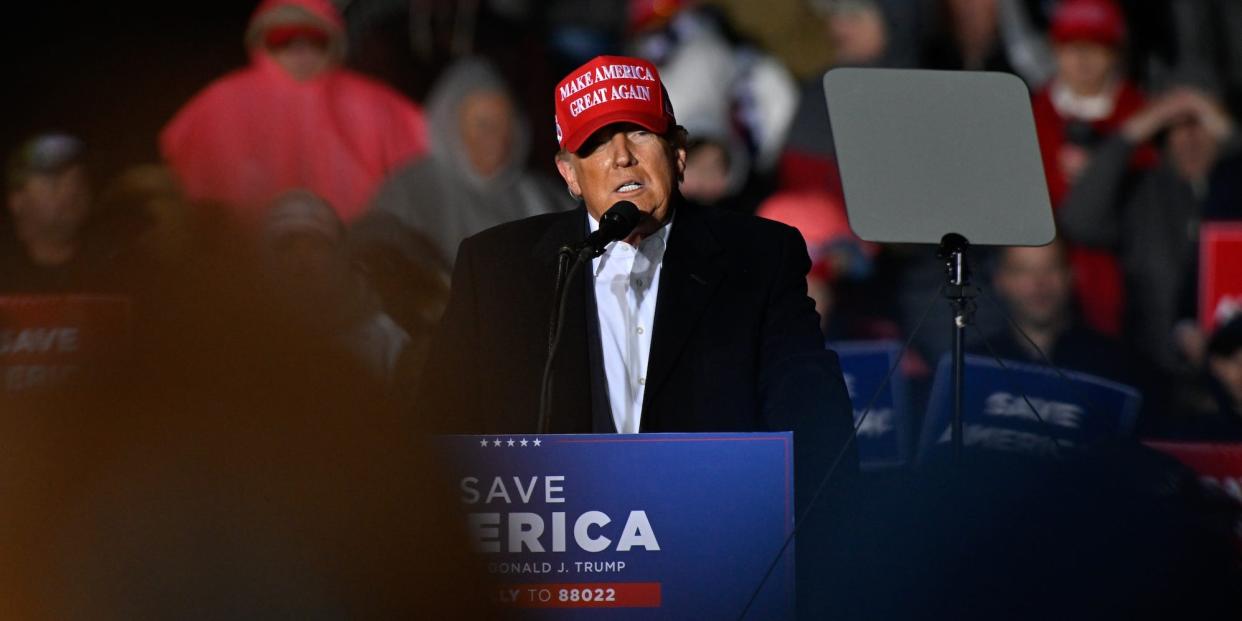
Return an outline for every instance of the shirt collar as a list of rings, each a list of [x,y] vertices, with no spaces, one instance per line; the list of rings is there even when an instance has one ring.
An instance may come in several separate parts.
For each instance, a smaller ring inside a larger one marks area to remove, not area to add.
[[[1108,118],[1112,113],[1115,106],[1119,89],[1117,83],[1112,84],[1099,94],[1092,96],[1077,96],[1063,83],[1059,81],[1054,81],[1051,88],[1051,98],[1054,107],[1062,117],[1074,118],[1086,121],[1098,121]]]

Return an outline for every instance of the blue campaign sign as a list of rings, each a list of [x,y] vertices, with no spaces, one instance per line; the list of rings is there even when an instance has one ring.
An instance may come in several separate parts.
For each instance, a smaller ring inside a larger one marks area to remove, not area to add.
[[[1066,379],[1059,377],[1051,368],[1006,360],[1003,367],[991,358],[969,355],[966,359],[963,413],[963,444],[967,446],[1051,456],[1088,445],[1103,439],[1127,435],[1132,432],[1142,397],[1134,388],[1083,373],[1063,371]],[[952,370],[950,357],[944,356],[938,365],[920,442],[920,460],[949,446],[952,411]]]
[[[879,394],[871,410],[858,428],[857,438],[860,466],[866,471],[900,466],[907,463],[913,425],[908,400],[907,378],[899,369]],[[828,346],[837,352],[854,411],[854,420],[857,425],[868,403],[879,388],[890,368],[896,363],[901,347],[900,343],[893,341],[851,341],[832,343]]]
[[[468,533],[488,572],[502,585],[493,595],[502,605],[528,609],[538,618],[645,619],[736,619],[793,529],[792,433],[785,433],[492,436],[446,436],[435,439],[447,453],[445,461],[466,515]],[[748,614],[748,619],[781,619],[794,617],[794,557],[791,543]]]

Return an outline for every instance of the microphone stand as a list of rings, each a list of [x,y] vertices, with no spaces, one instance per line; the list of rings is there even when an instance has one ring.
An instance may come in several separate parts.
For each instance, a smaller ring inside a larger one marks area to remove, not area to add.
[[[600,217],[599,227],[582,242],[563,246],[559,249],[553,300],[549,322],[549,332],[548,351],[542,375],[537,432],[541,434],[549,433],[554,363],[562,332],[567,303],[568,289],[580,267],[592,258],[603,254],[605,245],[625,237],[637,226],[640,219],[640,210],[631,201],[618,201]]]
[[[553,383],[553,367],[561,336],[567,304],[569,286],[580,267],[592,257],[593,249],[588,246],[578,250],[566,244],[558,252],[556,279],[549,323],[548,353],[542,375],[537,430],[539,434],[549,434],[551,400]]]

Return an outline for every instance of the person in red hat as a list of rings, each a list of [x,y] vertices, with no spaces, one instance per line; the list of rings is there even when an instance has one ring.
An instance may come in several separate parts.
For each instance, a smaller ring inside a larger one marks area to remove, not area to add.
[[[1093,149],[1143,106],[1144,98],[1138,88],[1123,75],[1122,62],[1126,37],[1125,18],[1113,0],[1063,0],[1055,9],[1050,28],[1050,36],[1056,62],[1055,76],[1034,95],[1033,108],[1050,196],[1054,209],[1058,209],[1071,184],[1086,166]],[[1116,259],[1111,253],[1071,245],[1069,253],[1075,276],[1075,293],[1085,320],[1091,327],[1113,336],[1119,335],[1124,297],[1122,280]],[[1155,151],[1146,148],[1135,154],[1133,163],[1137,168],[1154,165]]]
[[[573,71],[557,85],[554,95],[559,152],[555,162],[570,194],[580,201],[578,209],[509,222],[464,240],[458,251],[449,304],[430,354],[419,393],[420,416],[441,422],[445,431],[483,433],[531,433],[536,430],[541,378],[549,346],[548,327],[560,248],[581,241],[616,202],[630,201],[641,211],[641,222],[625,240],[613,242],[567,285],[568,297],[554,372],[549,428],[556,433],[607,433],[794,430],[799,499],[805,499],[852,434],[852,411],[835,354],[824,348],[815,307],[807,295],[806,276],[811,265],[804,240],[791,226],[687,202],[677,188],[685,166],[686,131],[678,125],[655,65],[634,57],[600,56]],[[852,455],[843,462],[856,468]]]
[[[252,17],[245,38],[251,57],[251,66],[219,78],[185,104],[162,131],[159,138],[160,151],[192,201],[223,205],[242,222],[256,226],[263,208],[287,189],[309,188],[332,204],[343,221],[350,223],[363,213],[381,181],[389,174],[427,151],[426,128],[421,108],[387,86],[344,68],[345,26],[340,14],[328,0],[263,0]]]

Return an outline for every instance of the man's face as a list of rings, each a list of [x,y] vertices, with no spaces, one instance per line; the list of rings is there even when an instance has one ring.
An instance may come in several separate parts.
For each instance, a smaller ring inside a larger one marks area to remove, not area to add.
[[[90,198],[85,172],[81,166],[74,166],[62,172],[31,175],[24,185],[9,195],[8,206],[16,224],[19,238],[28,243],[37,241],[63,243],[70,242],[77,238],[89,212]]]
[[[1188,182],[1198,182],[1206,179],[1217,159],[1218,145],[1216,141],[1195,117],[1187,116],[1171,124],[1168,133],[1166,146],[1167,152],[1175,170]]]
[[[558,170],[572,193],[582,197],[589,212],[598,220],[614,203],[625,200],[632,202],[654,222],[663,224],[668,219],[672,193],[685,171],[686,153],[685,148],[676,148],[661,136],[634,124],[623,123],[606,126],[591,136],[577,152],[557,159]]]
[[[325,44],[308,38],[298,37],[280,46],[268,47],[268,52],[277,63],[296,80],[303,81],[309,80],[328,70],[333,64],[331,56]]]
[[[1068,309],[1071,281],[1070,273],[1062,249],[1055,243],[1041,247],[1018,247],[1008,248],[1003,251],[994,282],[999,294],[1007,301],[1018,322],[1037,327],[1051,327],[1063,318]]]
[[[828,20],[829,37],[833,45],[835,63],[843,65],[874,63],[883,56],[887,45],[887,35],[884,19],[877,8],[837,10],[833,12]]]
[[[468,161],[477,173],[485,178],[493,176],[508,164],[513,137],[514,119],[512,104],[504,93],[483,91],[469,94],[462,100],[458,114],[459,131]]]
[[[1057,67],[1057,76],[1074,94],[1082,96],[1092,96],[1100,94],[1110,82],[1117,60],[1117,55],[1114,49],[1099,43],[1087,41],[1072,41],[1056,45],[1055,52]]]

